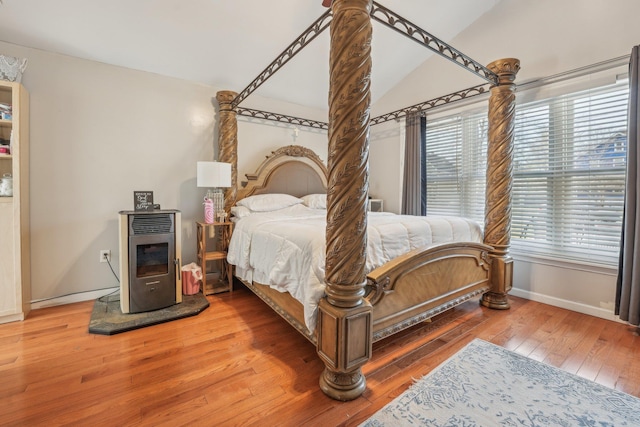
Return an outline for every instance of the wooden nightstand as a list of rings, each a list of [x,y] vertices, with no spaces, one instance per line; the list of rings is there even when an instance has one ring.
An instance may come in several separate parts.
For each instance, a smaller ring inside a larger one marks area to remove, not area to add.
[[[233,222],[215,222],[210,224],[197,222],[197,250],[198,264],[202,269],[203,274],[202,285],[203,296],[228,291],[233,292],[233,266],[227,262],[227,251],[233,227]],[[219,280],[208,282],[206,273],[207,269],[207,262],[211,261],[221,261],[222,267]],[[207,243],[211,249],[207,250]]]

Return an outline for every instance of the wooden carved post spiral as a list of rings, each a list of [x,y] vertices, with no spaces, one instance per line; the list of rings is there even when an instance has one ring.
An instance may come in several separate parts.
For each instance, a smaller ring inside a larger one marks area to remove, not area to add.
[[[220,91],[216,93],[216,98],[219,104],[219,112],[220,116],[219,123],[219,128],[218,147],[219,151],[218,158],[220,162],[231,163],[231,187],[225,190],[225,211],[229,218],[231,207],[235,204],[237,196],[237,114],[232,102],[238,94],[232,91]]]
[[[507,295],[512,286],[513,261],[509,255],[513,174],[513,148],[515,105],[515,77],[520,68],[519,60],[511,58],[494,61],[486,67],[498,75],[498,83],[491,88],[488,117],[489,123],[488,140],[486,194],[484,243],[493,247],[491,253],[490,290],[481,298],[481,304],[487,307],[497,309],[506,309],[510,307]]]
[[[326,259],[325,275],[326,297],[320,301],[317,336],[318,352],[326,367],[320,379],[321,389],[330,397],[340,400],[350,400],[360,396],[367,386],[360,367],[371,357],[372,335],[372,308],[363,298],[364,294],[367,234],[368,158],[369,148],[371,49],[372,27],[370,17],[372,0],[334,0],[332,4],[333,17],[331,25],[328,170],[329,174],[329,190],[327,198]]]

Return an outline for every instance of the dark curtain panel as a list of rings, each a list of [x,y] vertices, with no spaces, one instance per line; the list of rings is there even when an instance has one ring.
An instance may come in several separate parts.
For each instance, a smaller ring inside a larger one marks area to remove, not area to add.
[[[639,46],[635,46],[632,50],[629,71],[630,90],[629,95],[628,122],[627,161],[626,186],[621,245],[616,294],[616,303],[615,312],[620,318],[636,326],[640,325],[640,226],[638,188],[639,190],[638,163],[639,159],[638,144],[640,137],[638,125],[640,116],[639,93],[640,65]]]
[[[421,194],[421,214],[422,216],[426,215],[427,209],[427,200],[426,193],[427,183],[426,150],[426,118],[423,114],[420,119],[421,139]]]
[[[424,209],[425,205],[424,198],[424,166],[423,159],[426,119],[419,113],[412,113],[406,116],[406,126],[405,147],[402,204],[402,208],[401,213],[411,215],[425,215]]]

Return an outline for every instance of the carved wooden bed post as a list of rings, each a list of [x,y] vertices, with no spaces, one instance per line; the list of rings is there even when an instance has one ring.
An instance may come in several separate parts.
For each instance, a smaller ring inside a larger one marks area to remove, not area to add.
[[[486,194],[484,243],[494,248],[489,255],[491,260],[490,281],[490,290],[482,296],[481,305],[495,309],[508,309],[510,305],[506,294],[512,286],[513,261],[509,255],[511,220],[511,212],[513,173],[513,142],[515,107],[515,77],[520,68],[520,61],[511,57],[492,62],[487,67],[499,76],[498,84],[492,87],[489,101],[488,116],[489,123],[488,138]]]
[[[216,98],[219,104],[219,125],[218,148],[219,148],[218,159],[221,162],[230,163],[232,174],[231,187],[225,190],[225,211],[230,217],[230,208],[235,205],[237,194],[237,118],[236,109],[232,102],[236,97],[238,93],[231,91],[220,91],[216,93]]]
[[[360,367],[370,359],[372,350],[372,306],[364,299],[367,215],[370,102],[371,50],[372,27],[370,17],[372,0],[334,0],[332,6],[333,18],[331,24],[328,169],[329,179],[327,202],[325,297],[320,301],[317,331],[317,350],[326,367],[320,378],[320,386],[324,393],[337,400],[351,400],[360,396],[366,388],[366,382]]]

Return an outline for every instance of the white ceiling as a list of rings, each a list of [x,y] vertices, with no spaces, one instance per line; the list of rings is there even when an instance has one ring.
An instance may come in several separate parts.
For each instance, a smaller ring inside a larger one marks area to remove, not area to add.
[[[211,85],[217,89],[241,91],[325,11],[319,0],[0,0],[0,40],[24,46]],[[259,96],[282,100],[305,106],[327,109],[329,33],[327,29],[255,92]],[[383,5],[441,39],[448,42],[481,15],[497,4],[499,0],[377,0]],[[372,97],[374,103],[431,55],[427,49],[374,21]],[[251,96],[241,105],[251,107]]]

